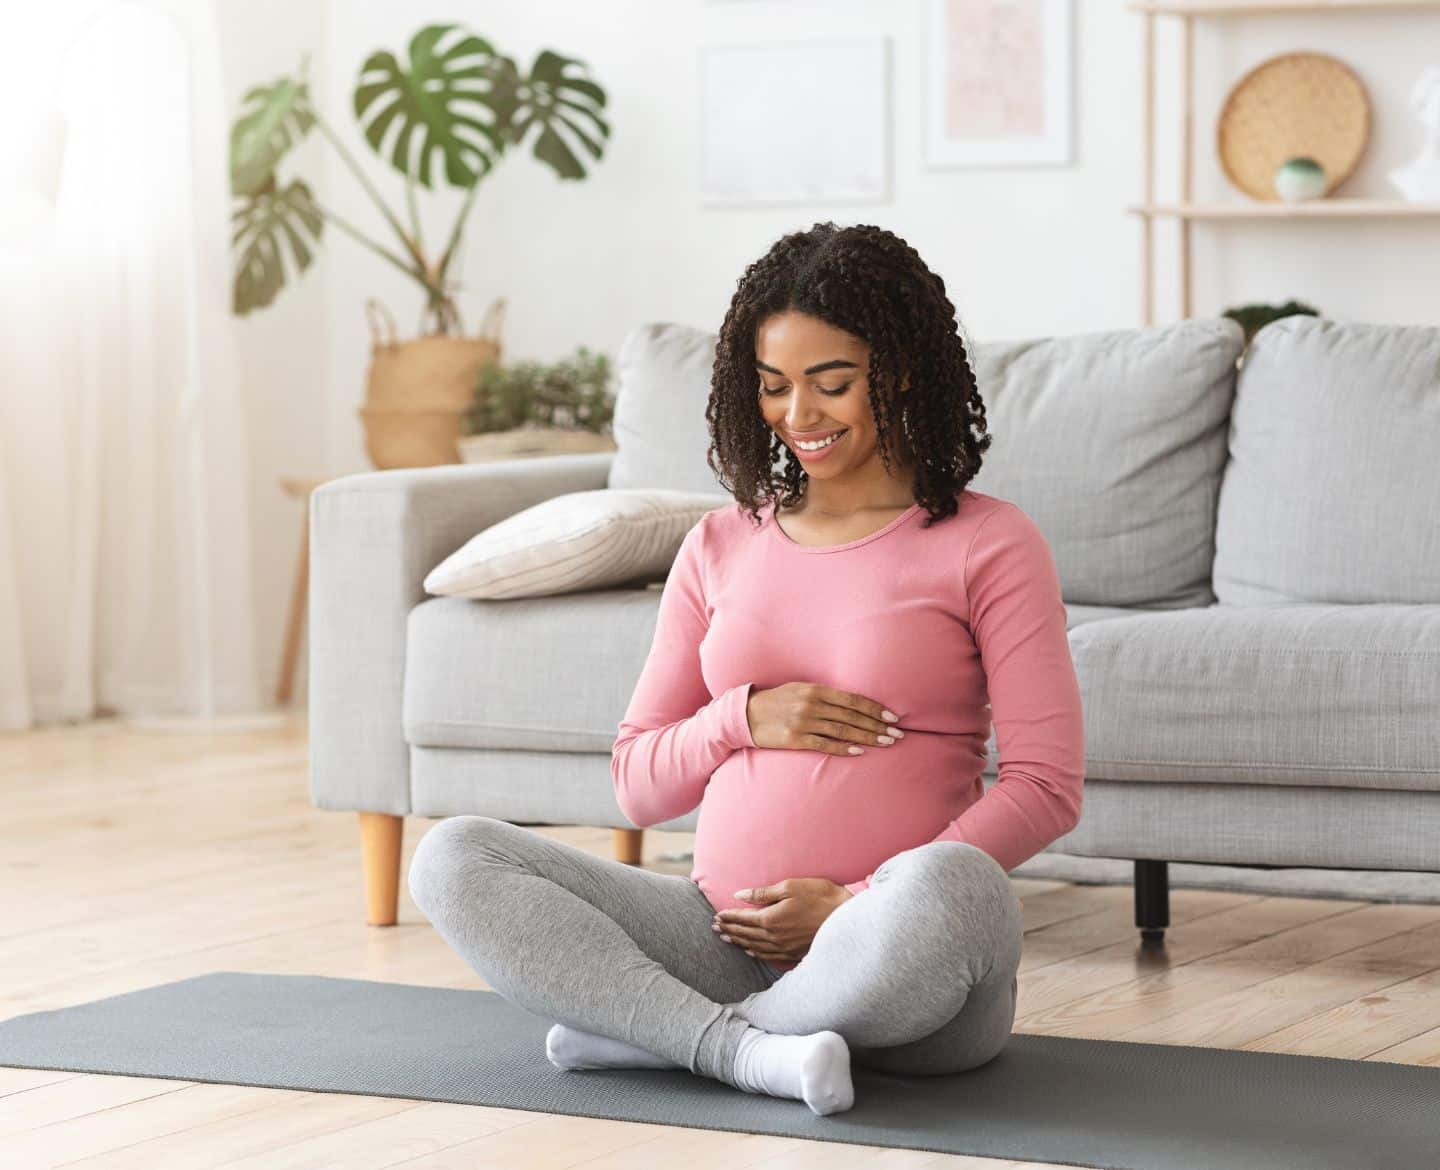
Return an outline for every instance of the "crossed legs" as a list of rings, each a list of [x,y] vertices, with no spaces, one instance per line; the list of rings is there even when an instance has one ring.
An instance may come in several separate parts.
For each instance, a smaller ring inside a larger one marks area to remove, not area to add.
[[[1003,1049],[1013,1023],[1021,938],[1021,908],[1003,868],[981,849],[959,842],[933,842],[895,855],[878,869],[870,887],[829,915],[800,964],[782,975],[709,929],[714,908],[691,879],[620,864],[491,817],[450,816],[432,827],[417,846],[408,877],[411,895],[445,940],[499,993],[525,1009],[581,1031],[625,1042],[691,1071],[735,1086],[735,1056],[749,1027],[792,1037],[830,1030],[845,1038],[855,1063],[891,1072],[923,1074],[957,1072],[983,1064]]]

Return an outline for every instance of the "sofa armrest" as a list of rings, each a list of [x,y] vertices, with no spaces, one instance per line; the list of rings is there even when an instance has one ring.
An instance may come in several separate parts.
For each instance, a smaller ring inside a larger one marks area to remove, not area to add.
[[[488,462],[359,473],[327,482],[311,493],[309,511],[309,753],[311,801],[319,808],[405,815],[411,808],[409,747],[402,732],[402,708],[408,614],[426,596],[422,582],[431,569],[482,529],[558,494],[606,488],[612,450]]]

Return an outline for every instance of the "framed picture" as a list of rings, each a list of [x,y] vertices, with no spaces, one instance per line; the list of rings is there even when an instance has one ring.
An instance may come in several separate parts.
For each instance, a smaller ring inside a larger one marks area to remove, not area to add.
[[[924,95],[926,163],[933,167],[1070,163],[1072,152],[1072,0],[926,0],[927,64]]]
[[[700,187],[702,204],[719,205],[831,201],[874,202],[889,199],[888,128],[890,120],[888,38],[881,36],[753,45],[708,45],[701,48],[701,110]]]

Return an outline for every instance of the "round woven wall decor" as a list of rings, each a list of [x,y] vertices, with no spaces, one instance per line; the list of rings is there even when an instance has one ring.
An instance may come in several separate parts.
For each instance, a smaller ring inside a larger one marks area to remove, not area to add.
[[[1305,51],[1278,55],[1256,65],[1235,84],[1226,97],[1217,125],[1217,148],[1223,171],[1236,187],[1260,201],[1280,201],[1274,187],[1275,172],[1289,157],[1308,156],[1320,164],[1326,173],[1326,196],[1354,171],[1369,139],[1371,114],[1368,96],[1359,78],[1350,67],[1330,55]]]

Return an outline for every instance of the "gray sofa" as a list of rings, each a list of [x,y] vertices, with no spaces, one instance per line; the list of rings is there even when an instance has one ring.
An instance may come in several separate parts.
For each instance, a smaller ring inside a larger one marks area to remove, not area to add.
[[[973,488],[1015,501],[1046,533],[1063,583],[1071,645],[1086,709],[1087,784],[1081,821],[1047,850],[1135,861],[1136,927],[1154,944],[1168,927],[1167,862],[1440,871],[1440,328],[1344,323],[1299,315],[1265,326],[1244,353],[1241,329],[1227,318],[1191,319],[1160,327],[978,345],[975,361],[994,442]],[[311,496],[310,679],[311,797],[319,808],[360,814],[369,922],[394,923],[403,817],[478,813],[518,823],[612,826],[620,859],[638,863],[641,830],[622,815],[612,795],[609,750],[650,644],[660,593],[654,586],[500,602],[428,596],[420,585],[427,572],[479,530],[555,494],[609,487],[669,487],[727,495],[707,468],[704,414],[715,336],[661,322],[632,329],[619,352],[614,452],[358,474],[327,483]],[[658,827],[692,830],[698,809]],[[999,763],[992,731],[987,786]]]

